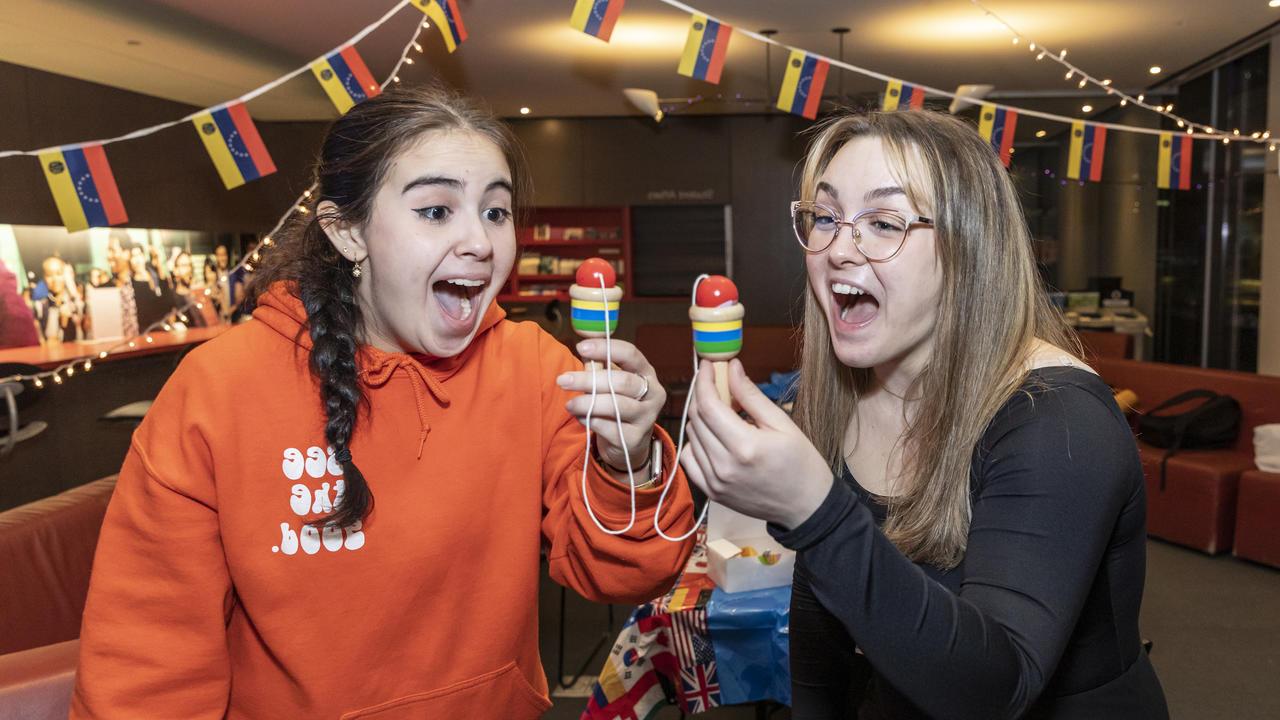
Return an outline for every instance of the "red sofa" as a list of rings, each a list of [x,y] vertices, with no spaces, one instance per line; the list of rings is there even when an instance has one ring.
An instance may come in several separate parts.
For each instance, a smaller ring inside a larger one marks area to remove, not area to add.
[[[78,636],[88,588],[90,571],[100,528],[115,482],[114,476],[0,513],[0,614],[0,718],[39,720],[67,717],[78,654]]]
[[[1233,553],[1238,557],[1280,568],[1280,474],[1258,470],[1242,472],[1239,483],[1235,537]]]
[[[1146,474],[1148,511],[1147,516],[1148,533],[1153,536],[1214,554],[1232,549],[1236,523],[1238,491],[1241,474],[1255,469],[1252,442],[1254,426],[1280,422],[1280,378],[1247,373],[1165,364],[1103,358],[1095,358],[1092,364],[1112,387],[1135,391],[1139,398],[1136,408],[1139,412],[1152,408],[1182,391],[1201,388],[1232,396],[1240,403],[1242,412],[1240,432],[1234,447],[1215,450],[1182,450],[1168,461],[1165,488],[1160,489],[1160,464],[1167,451],[1138,441]]]

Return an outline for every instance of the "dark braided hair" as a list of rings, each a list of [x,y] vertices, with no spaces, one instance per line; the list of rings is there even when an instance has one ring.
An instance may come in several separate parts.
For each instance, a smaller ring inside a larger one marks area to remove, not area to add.
[[[312,342],[308,366],[319,387],[320,399],[326,417],[325,436],[343,469],[345,490],[333,513],[317,522],[348,525],[367,516],[374,502],[370,487],[352,457],[350,447],[361,408],[369,408],[358,377],[357,355],[365,327],[356,289],[359,279],[352,275],[354,264],[338,252],[323,229],[334,220],[362,228],[371,218],[374,200],[393,158],[423,134],[437,129],[475,132],[489,139],[502,151],[511,171],[516,209],[526,206],[530,185],[522,150],[510,129],[479,104],[440,85],[412,88],[398,86],[355,106],[329,128],[314,170],[315,189],[306,205],[311,212],[298,214],[279,239],[279,245],[266,256],[266,265],[256,274],[247,294],[252,304],[276,282],[287,281],[300,299],[308,318],[303,332],[309,332]],[[319,212],[320,203],[332,202]]]

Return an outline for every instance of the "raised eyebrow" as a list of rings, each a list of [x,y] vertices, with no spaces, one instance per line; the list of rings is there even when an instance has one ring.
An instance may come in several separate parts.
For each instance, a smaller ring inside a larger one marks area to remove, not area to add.
[[[487,193],[496,189],[505,189],[510,194],[514,196],[514,190],[511,182],[505,179],[491,181],[486,187],[485,192]]]
[[[824,192],[837,201],[839,198],[837,190],[831,185],[824,181],[819,181],[816,187],[816,191]]]
[[[885,186],[870,191],[864,196],[864,200],[869,204],[873,201],[900,195],[906,196],[905,190],[898,186]]]
[[[420,176],[406,184],[402,190],[402,194],[406,193],[415,188],[421,186],[442,185],[454,189],[462,189],[465,184],[461,180],[445,176]]]

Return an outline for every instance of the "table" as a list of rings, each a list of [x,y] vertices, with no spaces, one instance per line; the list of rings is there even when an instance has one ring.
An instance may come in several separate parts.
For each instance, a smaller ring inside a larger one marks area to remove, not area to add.
[[[81,358],[92,358],[95,365],[99,363],[98,355],[101,351],[109,350],[121,344],[120,338],[110,340],[54,343],[38,346],[33,346],[0,350],[0,363],[20,363],[39,367],[43,370],[52,370],[69,361]],[[220,325],[169,332],[158,331],[149,334],[154,342],[148,343],[142,338],[137,339],[135,348],[120,347],[112,352],[108,359],[121,359],[171,351],[210,340],[229,329],[230,325]]]
[[[700,531],[696,547],[675,587],[664,596],[638,607],[631,615],[611,649],[580,720],[614,720],[618,718],[648,718],[664,705],[675,704],[685,713],[700,713],[715,707],[767,701],[790,705],[790,688],[788,642],[790,586],[730,594],[718,589],[708,576],[704,533]]]
[[[1112,308],[1102,308],[1095,316],[1083,315],[1073,312],[1067,312],[1064,317],[1069,325],[1078,330],[1109,330],[1123,334],[1130,334],[1133,338],[1134,360],[1141,361],[1145,359],[1145,338],[1151,335],[1149,318],[1140,312],[1126,308],[1121,310],[1119,314]]]

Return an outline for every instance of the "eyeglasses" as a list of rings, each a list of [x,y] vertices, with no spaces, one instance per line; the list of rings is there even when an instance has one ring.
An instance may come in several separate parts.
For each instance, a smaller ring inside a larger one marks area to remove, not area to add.
[[[872,208],[860,211],[846,222],[838,211],[813,201],[793,201],[790,207],[795,236],[807,253],[817,253],[825,251],[833,242],[842,226],[850,226],[855,244],[862,255],[872,262],[886,262],[896,256],[904,245],[908,231],[912,225],[924,225],[933,226],[933,220],[922,216],[902,213],[894,210]]]

